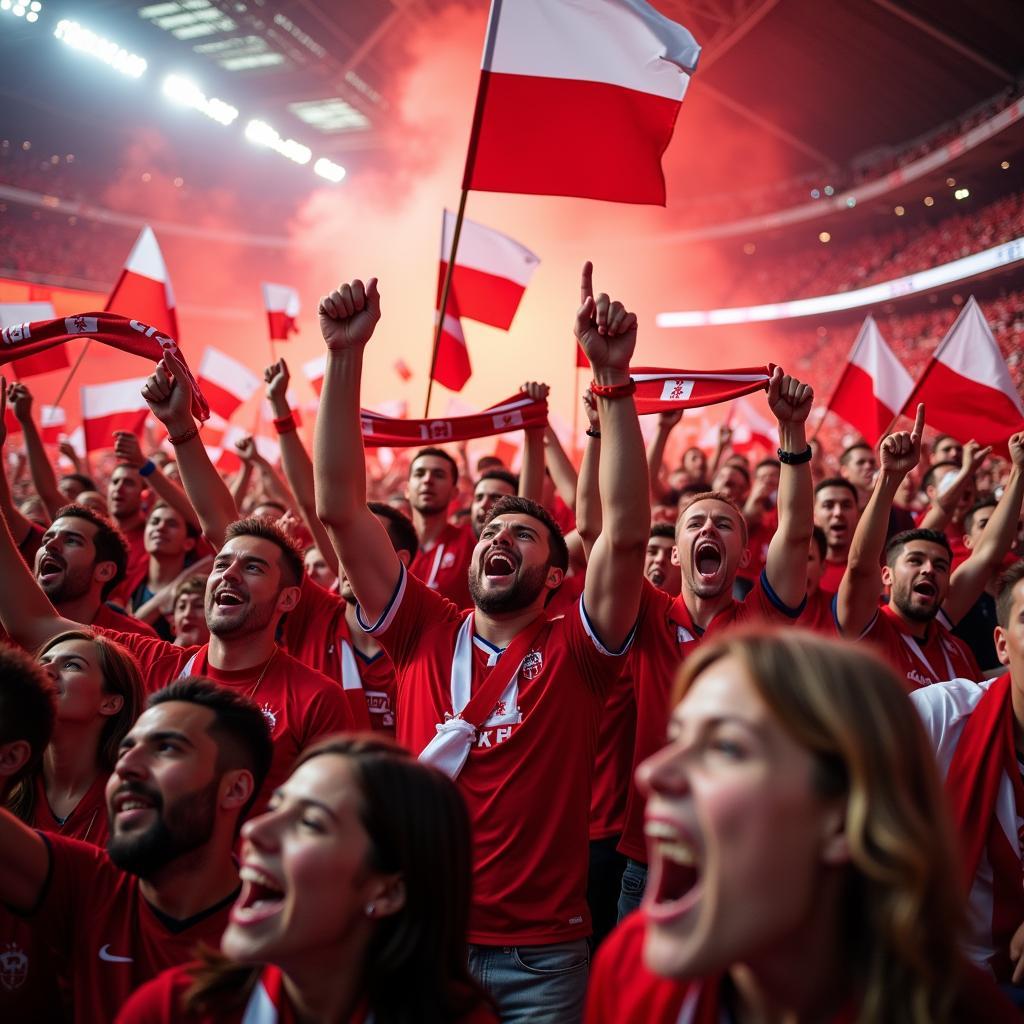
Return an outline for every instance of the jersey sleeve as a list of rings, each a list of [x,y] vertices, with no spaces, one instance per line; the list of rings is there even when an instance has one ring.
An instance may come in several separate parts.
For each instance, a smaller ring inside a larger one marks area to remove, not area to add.
[[[94,626],[95,631],[122,645],[133,653],[139,661],[143,670],[143,677],[146,690],[151,692],[164,686],[172,680],[174,669],[171,675],[152,672],[162,662],[175,663],[183,657],[187,660],[198,648],[180,648],[155,636],[151,637],[135,633]]]
[[[379,641],[398,670],[404,667],[418,650],[423,631],[427,626],[456,621],[461,617],[457,606],[433,591],[406,570],[403,564],[395,591],[386,607],[376,622],[367,624],[361,609],[357,607],[357,620],[361,628]]]
[[[619,649],[610,649],[604,644],[587,614],[582,594],[575,606],[561,620],[555,620],[556,626],[560,623],[567,644],[580,673],[589,688],[604,694],[620,674],[627,663],[625,656],[631,649],[637,630],[637,622],[634,623],[625,641]]]
[[[806,594],[797,607],[787,606],[776,593],[769,582],[766,570],[762,570],[757,582],[741,604],[736,617],[737,622],[763,621],[768,622],[792,622],[798,619],[806,606],[807,601]]]

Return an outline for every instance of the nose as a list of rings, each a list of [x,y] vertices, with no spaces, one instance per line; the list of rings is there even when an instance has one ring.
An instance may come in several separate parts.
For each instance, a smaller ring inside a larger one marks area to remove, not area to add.
[[[238,560],[233,560],[224,566],[220,572],[221,581],[226,581],[237,582],[241,580],[240,566]]]
[[[124,780],[136,780],[148,776],[148,769],[146,759],[141,746],[137,745],[129,748],[122,752],[115,766],[115,773]]]
[[[678,796],[690,791],[686,752],[679,742],[670,742],[645,760],[636,768],[635,779],[637,787],[645,797],[655,793]]]
[[[242,826],[241,833],[242,839],[258,849],[265,850],[276,848],[278,841],[278,833],[282,812],[278,809],[273,809],[251,818]]]

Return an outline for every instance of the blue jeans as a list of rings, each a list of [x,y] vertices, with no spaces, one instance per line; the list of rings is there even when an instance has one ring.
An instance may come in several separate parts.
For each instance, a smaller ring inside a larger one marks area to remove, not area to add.
[[[589,972],[589,950],[586,938],[569,942],[535,946],[500,946],[469,945],[469,969],[478,982],[490,993],[497,1007],[501,1024],[578,1024],[582,1021],[584,1002]]]
[[[648,870],[647,866],[627,857],[625,868],[622,875],[621,888],[618,903],[618,918],[620,922],[630,913],[638,909],[642,900],[646,886]]]

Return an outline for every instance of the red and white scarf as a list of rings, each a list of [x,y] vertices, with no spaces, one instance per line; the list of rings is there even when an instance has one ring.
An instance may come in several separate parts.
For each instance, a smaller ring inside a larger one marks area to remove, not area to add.
[[[690,409],[728,402],[759,390],[766,390],[773,368],[769,365],[733,369],[693,371],[650,367],[638,367],[630,369],[630,375],[636,383],[635,402],[638,414],[643,415],[678,409]]]
[[[158,362],[167,351],[185,363],[184,357],[174,340],[150,326],[127,317],[107,312],[89,312],[55,319],[26,322],[3,328],[0,332],[0,365],[31,355],[74,339],[86,338],[95,340],[128,353]],[[192,413],[197,420],[204,421],[210,417],[210,409],[193,375],[186,365],[193,396]]]

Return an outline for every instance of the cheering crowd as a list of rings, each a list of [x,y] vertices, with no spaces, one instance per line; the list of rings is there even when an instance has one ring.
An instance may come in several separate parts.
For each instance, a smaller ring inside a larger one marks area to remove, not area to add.
[[[629,377],[638,319],[593,286],[591,264],[584,265],[574,332],[594,371],[584,402],[590,428],[578,472],[549,427],[527,430],[519,475],[495,458],[470,466],[464,448],[420,447],[386,471],[364,451],[359,410],[364,351],[382,314],[377,279],[347,283],[323,297],[318,310],[327,359],[311,454],[298,433],[283,359],[264,373],[281,451],[280,472],[246,441],[241,472],[226,480],[209,460],[185,366],[168,351],[142,389],[167,445],[118,432],[108,479],[55,471],[24,383],[4,384],[0,407],[21,425],[24,454],[0,481],[0,1019],[5,1021],[486,1022],[949,1022],[1017,1020],[1024,1001],[1024,521],[1024,432],[995,449],[931,432],[923,405],[911,429],[830,452],[808,442],[812,389],[776,367],[766,387],[779,450],[753,465],[723,434],[714,453],[692,448],[665,462],[680,410],[662,412],[646,452]],[[522,390],[543,401],[547,386],[530,381]]]

